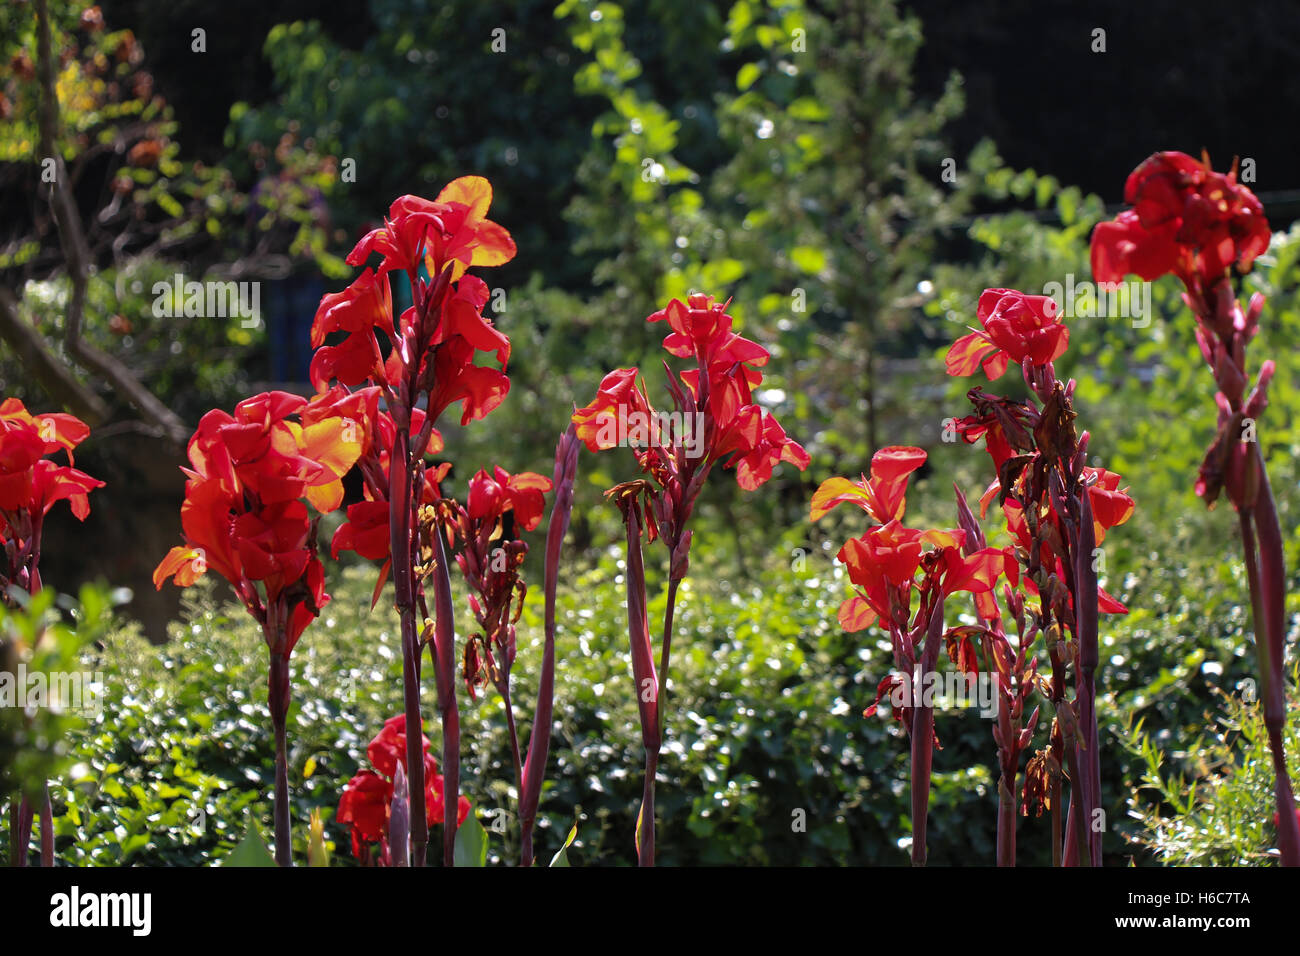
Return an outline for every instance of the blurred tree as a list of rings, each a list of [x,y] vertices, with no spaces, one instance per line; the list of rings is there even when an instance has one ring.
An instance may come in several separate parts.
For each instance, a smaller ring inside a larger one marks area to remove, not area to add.
[[[586,147],[593,107],[579,99],[573,90],[571,54],[550,0],[522,0],[505,11],[467,0],[371,0],[369,11],[374,30],[356,50],[333,38],[318,20],[280,24],[267,35],[263,50],[272,67],[275,97],[264,103],[237,102],[231,109],[226,142],[233,150],[273,142],[288,131],[310,139],[318,150],[351,162],[330,205],[343,231],[333,241],[346,253],[360,230],[379,221],[395,197],[407,193],[431,195],[456,176],[471,173],[488,177],[495,187],[494,215],[511,229],[520,251],[515,261],[493,273],[492,281],[506,286],[523,281],[531,272],[543,272],[552,286],[584,288],[591,266],[569,255],[570,231],[560,214],[573,192],[572,172]]]
[[[191,323],[182,337],[174,325],[169,334],[150,308],[130,315],[126,300],[145,301],[143,280],[184,271],[188,279],[256,279],[285,274],[296,259],[336,272],[340,263],[325,252],[326,211],[323,199],[334,177],[333,161],[286,135],[270,155],[259,155],[254,189],[245,193],[227,169],[182,161],[170,110],[144,66],[142,49],[130,30],[108,31],[98,8],[79,2],[6,6],[0,50],[0,107],[7,121],[0,135],[0,206],[5,224],[0,235],[0,336],[22,361],[22,374],[7,367],[3,379],[29,389],[34,386],[94,424],[121,418],[128,404],[147,430],[182,444],[189,432],[169,393],[193,382],[195,366],[211,362],[222,346],[246,348],[252,336],[239,322]]]

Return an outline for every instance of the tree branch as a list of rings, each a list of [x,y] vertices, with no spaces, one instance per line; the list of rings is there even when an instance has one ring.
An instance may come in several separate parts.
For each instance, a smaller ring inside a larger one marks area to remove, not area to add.
[[[37,64],[42,95],[39,109],[40,149],[44,157],[53,159],[56,169],[55,181],[51,186],[50,201],[59,230],[61,246],[67,263],[71,292],[66,313],[65,344],[70,355],[88,370],[110,385],[134,407],[145,421],[157,427],[172,440],[184,444],[190,431],[183,421],[142,384],[120,360],[91,346],[80,337],[89,275],[89,253],[82,224],[67,181],[67,172],[57,146],[58,105],[51,45],[48,0],[35,0],[38,23]]]
[[[49,397],[92,426],[103,423],[108,418],[109,410],[105,402],[97,395],[79,382],[65,363],[52,352],[41,335],[20,313],[17,300],[8,288],[0,287],[0,338],[7,342],[21,360],[24,371],[31,373]]]

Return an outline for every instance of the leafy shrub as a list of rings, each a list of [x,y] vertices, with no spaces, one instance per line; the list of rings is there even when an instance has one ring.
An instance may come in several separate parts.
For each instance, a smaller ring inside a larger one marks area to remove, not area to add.
[[[1273,790],[1274,773],[1261,708],[1253,693],[1218,693],[1219,711],[1204,714],[1206,732],[1188,744],[1176,746],[1167,730],[1148,731],[1139,722],[1128,747],[1145,767],[1141,782],[1129,801],[1130,814],[1143,828],[1131,841],[1166,865],[1225,866],[1277,865],[1274,813]],[[1297,766],[1294,756],[1300,746],[1300,705],[1291,704],[1285,740],[1293,774]]]

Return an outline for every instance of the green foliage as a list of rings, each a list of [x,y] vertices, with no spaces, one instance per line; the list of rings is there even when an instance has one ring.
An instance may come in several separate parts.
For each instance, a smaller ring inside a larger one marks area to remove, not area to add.
[[[1191,866],[1256,866],[1277,864],[1273,790],[1273,767],[1261,707],[1253,693],[1217,693],[1218,710],[1204,713],[1205,731],[1190,743],[1176,742],[1166,729],[1148,732],[1139,721],[1127,746],[1143,768],[1142,780],[1129,800],[1130,814],[1142,827],[1131,840],[1163,864]],[[1300,747],[1300,706],[1291,704],[1285,736],[1293,778],[1300,766],[1295,757]]]
[[[112,607],[125,601],[125,595],[87,584],[75,599],[44,589],[32,595],[14,588],[8,596],[15,606],[0,605],[0,805],[20,799],[24,793],[34,803],[41,797],[46,780],[64,774],[71,763],[69,740],[101,711],[108,693],[93,644],[112,621]],[[0,859],[8,860],[11,847],[7,839],[0,848]]]
[[[355,176],[331,196],[331,210],[339,229],[333,241],[349,250],[361,225],[378,222],[394,198],[407,192],[431,196],[452,178],[471,173],[488,177],[497,189],[492,218],[510,229],[520,249],[520,262],[501,271],[506,281],[526,279],[533,270],[545,270],[549,282],[564,288],[585,280],[586,264],[554,253],[568,245],[568,231],[559,214],[571,194],[572,172],[584,151],[591,112],[573,96],[571,53],[552,15],[555,0],[526,0],[512,4],[508,20],[490,5],[468,2],[436,3],[431,0],[373,0],[367,5],[374,29],[356,50],[331,38],[316,20],[283,24],[271,30],[263,47],[278,91],[274,101],[263,104],[236,103],[232,108],[225,143],[237,152],[294,134],[320,154],[355,164]]]
[[[248,829],[244,838],[229,855],[225,857],[219,865],[225,867],[252,867],[259,868],[274,867],[278,865],[261,835],[256,822],[250,819]]]
[[[860,716],[890,657],[879,645],[853,650],[832,622],[839,573],[826,566],[794,571],[782,557],[774,557],[764,592],[726,580],[702,551],[682,593],[677,648],[668,697],[671,710],[660,792],[661,860],[665,863],[902,863],[908,823],[903,778],[905,745],[887,721]],[[166,646],[152,649],[127,627],[104,638],[105,698],[103,714],[72,738],[71,770],[53,785],[59,858],[75,865],[204,865],[229,857],[245,835],[249,811],[265,832],[269,828],[274,759],[265,700],[264,654],[255,625],[237,606],[217,607],[207,588],[188,593],[186,614]],[[561,595],[556,730],[539,820],[538,855],[545,859],[561,849],[577,815],[581,821],[566,857],[573,864],[632,863],[640,749],[616,559],[612,556],[570,579]],[[336,865],[352,865],[346,830],[332,821],[344,783],[363,765],[367,742],[400,706],[399,630],[383,608],[367,614],[373,569],[343,571],[330,605],[296,650],[288,741],[296,859],[307,860],[308,816],[320,808]],[[990,793],[987,771],[969,774],[962,757],[992,751],[988,725],[972,716],[940,718],[946,748],[938,757],[932,858],[939,862],[982,862],[992,851]],[[487,846],[490,863],[518,860],[512,773],[500,701],[490,695],[463,706],[465,792],[482,814],[510,813],[510,831]],[[540,597],[533,596],[521,625],[516,700],[530,700],[540,656]],[[806,810],[807,833],[792,828],[794,810]],[[426,726],[437,747],[436,722],[429,715]]]
[[[486,865],[489,840],[487,832],[480,823],[476,812],[471,810],[465,821],[457,830],[454,855],[455,865],[459,867],[482,867]]]

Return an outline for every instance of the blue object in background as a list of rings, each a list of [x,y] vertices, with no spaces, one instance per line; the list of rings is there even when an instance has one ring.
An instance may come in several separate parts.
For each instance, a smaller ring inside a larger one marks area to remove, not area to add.
[[[311,326],[320,301],[326,290],[322,276],[308,274],[265,282],[265,301],[263,312],[267,327],[271,382],[283,384],[308,384],[310,364],[313,352],[310,341]],[[413,300],[410,282],[405,274],[396,271],[391,274],[395,317],[411,306]]]
[[[268,282],[266,292],[265,320],[267,325],[271,381],[279,383],[308,383],[312,352],[310,334],[313,318],[325,289],[322,277],[315,275],[301,275]]]

